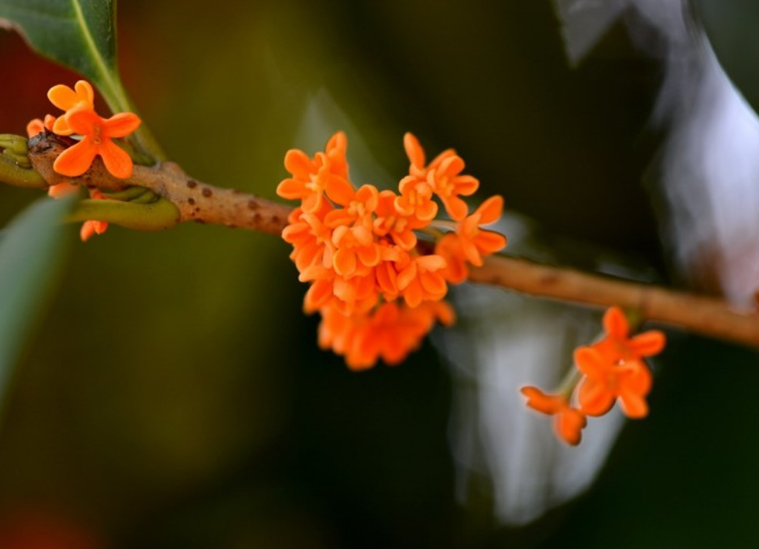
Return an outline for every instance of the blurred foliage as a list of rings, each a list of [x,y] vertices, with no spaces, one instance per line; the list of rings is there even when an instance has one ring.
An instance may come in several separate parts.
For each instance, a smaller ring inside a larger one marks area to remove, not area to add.
[[[524,529],[500,529],[491,519],[488,487],[483,484],[478,504],[465,509],[454,501],[452,461],[446,439],[452,385],[445,363],[428,344],[403,365],[354,375],[335,357],[316,349],[316,319],[301,316],[302,292],[284,245],[273,238],[213,226],[186,225],[158,235],[114,229],[74,249],[72,263],[35,346],[23,366],[0,443],[0,515],[11,517],[20,508],[59,516],[102,540],[103,547],[186,549],[382,547],[531,547],[563,545],[642,547],[713,547],[758,534],[750,516],[759,446],[750,438],[756,415],[752,390],[759,372],[755,354],[689,339],[667,351],[653,396],[651,418],[627,427],[595,489],[581,500]],[[406,168],[401,141],[403,131],[414,131],[431,152],[454,145],[489,193],[503,192],[509,207],[532,216],[561,243],[578,238],[661,264],[661,252],[648,196],[639,182],[657,142],[645,129],[659,77],[657,66],[635,54],[618,28],[580,70],[569,70],[550,3],[516,1],[431,4],[419,1],[262,0],[215,3],[132,0],[119,3],[120,60],[125,85],[171,158],[197,179],[273,197],[286,149],[309,146],[295,137],[314,96],[326,92],[360,132],[373,159],[348,151],[353,166],[372,161],[396,176]],[[74,83],[76,76],[35,57],[15,34],[1,33],[0,70],[4,75],[0,130],[20,133],[27,120],[50,111],[44,92],[58,82]],[[35,193],[2,188],[0,216],[8,221]],[[337,128],[324,127],[323,140]]]

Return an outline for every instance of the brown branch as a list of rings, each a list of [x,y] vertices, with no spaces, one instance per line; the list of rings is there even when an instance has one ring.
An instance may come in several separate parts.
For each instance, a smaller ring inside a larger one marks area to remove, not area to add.
[[[726,340],[759,348],[759,315],[754,311],[738,311],[722,300],[678,292],[655,286],[625,281],[604,276],[584,273],[571,269],[538,264],[524,259],[499,256],[487,258],[484,266],[472,270],[469,278],[472,282],[490,284],[533,296],[604,307],[617,306],[636,310],[646,319],[675,325],[699,334]],[[50,185],[68,180],[99,189],[120,190],[133,184],[145,187],[174,203],[180,211],[180,220],[220,224],[278,235],[286,225],[290,207],[236,190],[218,188],[189,178],[176,164],[166,164],[153,168],[136,165],[131,179],[121,180],[111,177],[98,158],[87,173],[75,179],[63,177],[53,171],[52,164],[59,154],[72,143],[69,139],[49,134],[41,134],[29,141],[29,156],[33,166]]]
[[[631,282],[600,275],[584,273],[573,269],[538,264],[524,259],[498,256],[486,259],[484,266],[471,270],[469,281],[496,285],[533,296],[604,307],[617,306],[636,310],[644,319],[672,324],[699,334],[759,348],[759,314],[755,311],[738,311],[723,300],[675,291],[652,285]]]
[[[139,186],[147,188],[170,201],[179,209],[181,222],[191,221],[216,224],[259,231],[279,236],[287,223],[287,216],[293,208],[233,189],[223,189],[200,182],[186,175],[176,164],[166,163],[156,167],[135,166],[131,177],[125,180],[114,178],[105,168],[99,156],[89,170],[80,177],[72,178],[63,176],[53,171],[53,163],[60,153],[73,143],[71,139],[48,133],[33,137],[29,142],[29,158],[35,170],[51,185],[67,181],[90,188],[118,191],[130,186]]]

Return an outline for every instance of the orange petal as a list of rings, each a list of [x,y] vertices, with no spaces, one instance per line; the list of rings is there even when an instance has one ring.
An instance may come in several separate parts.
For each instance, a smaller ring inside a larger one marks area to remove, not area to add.
[[[423,291],[418,279],[414,279],[408,286],[404,291],[404,299],[407,305],[412,308],[416,308],[420,305],[424,298]]]
[[[434,254],[429,255],[421,256],[415,260],[418,266],[426,271],[431,272],[437,271],[446,268],[446,260],[442,256]]]
[[[310,174],[315,172],[315,168],[311,160],[303,151],[296,149],[291,149],[286,153],[284,163],[285,168],[295,177],[299,179],[306,180]]]
[[[109,118],[102,121],[104,137],[119,138],[125,137],[138,129],[141,124],[141,119],[133,113],[127,112],[116,114]]]
[[[129,154],[112,141],[106,138],[102,142],[98,149],[106,168],[110,174],[119,179],[127,179],[132,176],[133,166],[133,162]]]
[[[63,151],[55,161],[53,167],[56,172],[63,175],[71,177],[76,177],[85,173],[91,165],[98,151],[98,146],[92,144],[89,137],[85,136],[80,142]]]
[[[607,362],[599,351],[592,347],[583,346],[578,348],[574,352],[574,361],[580,371],[591,378],[598,379],[605,378],[612,365]]]
[[[48,196],[58,199],[68,196],[75,192],[78,192],[80,186],[72,184],[68,182],[63,182],[55,185],[51,185],[48,190]]]
[[[455,178],[456,194],[464,196],[470,196],[474,194],[479,187],[479,181],[475,177],[467,175],[463,175]]]
[[[62,84],[51,87],[47,95],[52,104],[61,110],[66,111],[76,106],[79,101],[79,98],[74,90],[67,86]]]
[[[628,343],[629,346],[632,351],[639,356],[644,357],[654,356],[662,351],[666,343],[666,337],[663,332],[657,331],[649,331],[637,335],[631,338]]]
[[[401,248],[407,251],[409,251],[415,247],[417,243],[417,237],[413,231],[405,231],[401,232],[393,232],[391,236],[392,236],[394,242]]]
[[[357,255],[360,262],[367,267],[375,267],[380,261],[380,252],[379,247],[375,244],[371,244],[367,246],[362,246],[356,249]]]
[[[501,217],[503,208],[503,197],[496,195],[485,200],[475,211],[481,215],[480,224],[483,225],[495,222]]]
[[[27,136],[31,138],[32,137],[37,135],[43,132],[45,128],[42,120],[38,118],[32,120],[27,124],[26,128]]]
[[[352,275],[356,270],[356,253],[351,249],[341,248],[343,249],[338,249],[333,258],[333,264],[335,271],[338,275],[347,277]]]
[[[351,183],[342,177],[331,174],[326,174],[319,176],[325,178],[324,188],[329,198],[334,202],[343,206],[347,205],[353,200],[356,195],[356,193]]]
[[[585,378],[580,384],[578,390],[578,399],[582,412],[591,416],[598,416],[603,415],[611,409],[616,399],[615,395],[607,390],[602,384],[590,378]]]
[[[419,280],[424,290],[428,296],[439,296],[441,299],[447,292],[447,287],[444,277],[437,273],[420,273]]]
[[[526,405],[531,408],[539,412],[550,415],[558,413],[565,404],[565,399],[557,395],[551,395],[545,393],[536,387],[532,386],[524,386],[520,391],[527,399]]]
[[[304,182],[294,179],[289,178],[281,181],[276,190],[277,195],[288,200],[294,200],[303,197],[306,193],[306,188]]]
[[[462,158],[456,155],[445,158],[441,163],[440,167],[436,170],[436,174],[445,175],[452,177],[463,171],[465,164]]]
[[[405,150],[410,162],[414,167],[423,168],[425,164],[425,156],[424,151],[416,137],[408,131],[403,138]]]
[[[87,81],[83,80],[76,81],[75,88],[74,88],[79,101],[84,101],[91,105],[94,103],[94,91],[91,85]]]
[[[624,339],[628,337],[629,331],[629,324],[626,317],[620,308],[616,307],[612,307],[608,309],[603,318],[603,324],[604,328],[609,335],[615,338]]]
[[[648,414],[648,406],[644,397],[632,391],[623,390],[620,395],[620,405],[623,411],[628,417],[636,419],[646,417]]]
[[[58,135],[67,136],[72,135],[74,131],[69,124],[67,115],[64,114],[56,119],[52,124],[52,132]]]
[[[455,196],[444,197],[440,197],[444,205],[447,212],[452,219],[456,221],[464,220],[468,213],[468,207],[465,201],[460,198]]]
[[[474,237],[473,242],[482,255],[490,255],[499,251],[505,248],[507,243],[507,238],[499,233],[488,231],[481,231]]]
[[[558,415],[555,421],[555,429],[558,436],[567,443],[574,446],[580,443],[583,429],[587,423],[587,419],[583,413],[573,408],[567,408]]]

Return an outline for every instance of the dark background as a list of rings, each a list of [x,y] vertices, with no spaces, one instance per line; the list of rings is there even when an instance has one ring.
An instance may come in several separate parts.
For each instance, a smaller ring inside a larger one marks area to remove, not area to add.
[[[85,541],[64,543],[64,538],[91,538],[92,547],[187,549],[409,547],[615,547],[619,548],[752,547],[759,535],[756,513],[759,360],[750,351],[683,337],[660,360],[649,419],[627,425],[591,491],[525,528],[498,527],[485,488],[477,505],[458,504],[453,493],[453,464],[446,437],[453,387],[445,359],[428,343],[400,367],[352,374],[338,357],[317,350],[315,318],[301,315],[302,292],[285,245],[276,238],[213,226],[188,225],[155,235],[114,228],[84,245],[77,243],[53,305],[23,361],[0,439],[0,535],[46,536],[52,547],[85,547]],[[635,52],[622,28],[615,27],[592,56],[576,70],[565,61],[558,23],[549,2],[455,2],[303,0],[236,2],[129,0],[119,3],[120,55],[125,86],[170,157],[200,180],[274,197],[286,149],[320,146],[338,126],[312,127],[317,144],[306,142],[298,130],[313,98],[328,96],[357,130],[379,167],[396,178],[406,170],[401,135],[412,130],[432,153],[454,145],[483,185],[482,194],[503,193],[508,208],[536,219],[544,239],[566,263],[582,266],[587,259],[566,242],[581,242],[650,263],[663,281],[671,280],[659,240],[652,198],[641,181],[660,140],[646,125],[661,77],[657,63]],[[44,94],[53,83],[74,83],[76,76],[35,57],[15,34],[0,31],[0,131],[22,133],[27,120],[51,111]],[[6,221],[38,195],[32,191],[3,188],[0,213]],[[364,157],[355,153],[349,160],[358,168]]]

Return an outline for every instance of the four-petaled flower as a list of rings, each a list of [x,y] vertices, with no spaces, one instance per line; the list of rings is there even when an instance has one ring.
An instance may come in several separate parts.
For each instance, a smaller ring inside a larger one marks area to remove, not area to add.
[[[133,163],[130,155],[111,140],[115,138],[125,137],[135,131],[140,126],[141,120],[133,113],[121,113],[114,115],[108,119],[103,119],[92,110],[87,108],[80,107],[69,112],[67,116],[69,126],[74,132],[83,136],[81,141],[65,150],[56,160],[53,167],[56,172],[67,176],[74,177],[84,174],[89,168],[96,156],[100,155],[107,170],[115,177],[122,179],[127,179],[132,175]]]
[[[632,418],[642,418],[648,414],[648,406],[645,399],[652,386],[652,375],[645,364],[636,360],[620,365],[609,361],[603,354],[593,347],[581,347],[575,351],[574,358],[578,368],[586,377],[581,382],[578,389],[578,398],[582,411],[591,416],[599,416],[607,413],[618,398],[624,414]]]

